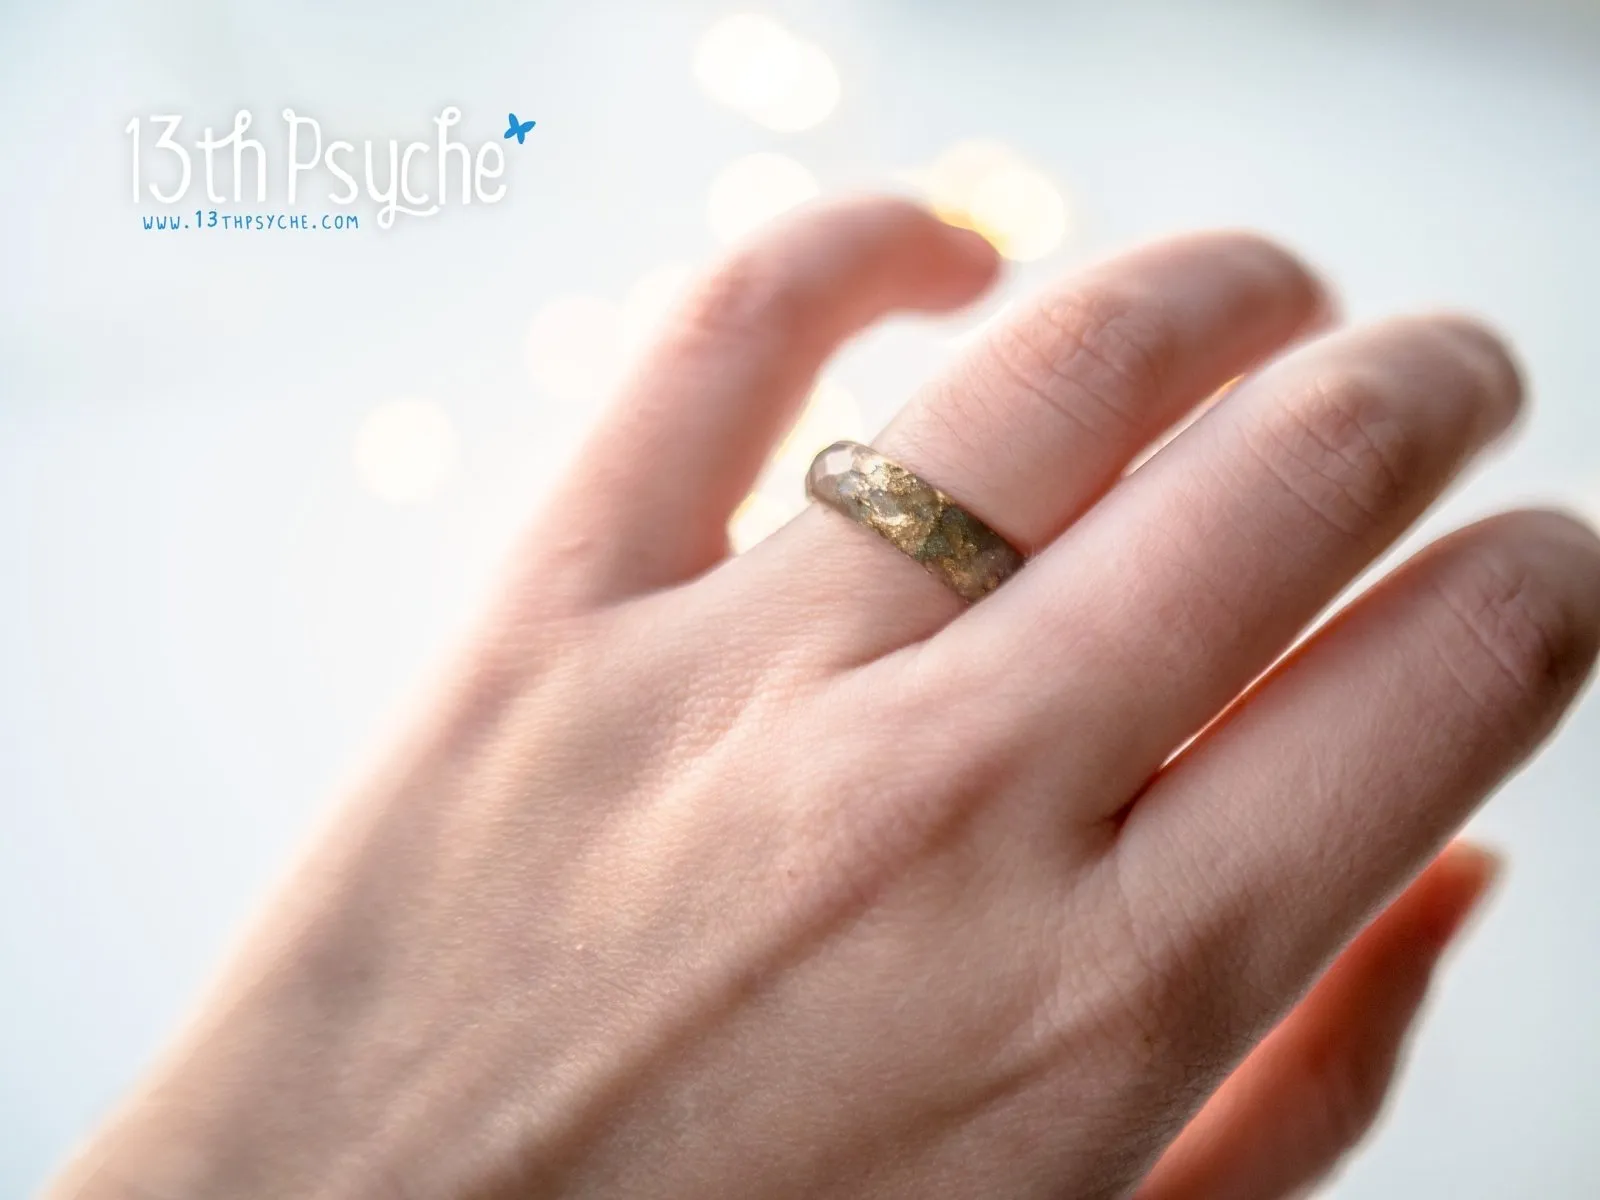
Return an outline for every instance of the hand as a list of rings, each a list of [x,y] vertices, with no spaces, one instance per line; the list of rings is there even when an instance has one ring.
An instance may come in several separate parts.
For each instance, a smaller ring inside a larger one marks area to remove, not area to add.
[[[1552,513],[1488,520],[1422,552],[1276,665],[1298,634],[1514,418],[1519,376],[1493,335],[1459,318],[1417,317],[1324,337],[1274,358],[1328,323],[1325,292],[1293,257],[1250,235],[1208,235],[1153,245],[1049,290],[915,398],[874,445],[952,495],[1032,555],[1022,572],[971,608],[888,543],[819,504],[741,558],[728,559],[724,527],[825,360],[841,341],[892,309],[948,310],[979,295],[997,269],[987,245],[899,201],[857,201],[811,211],[736,255],[700,288],[632,377],[534,527],[503,597],[430,714],[321,839],[178,1044],[56,1185],[57,1197],[1116,1197],[1281,1198],[1327,1171],[1371,1119],[1437,956],[1487,883],[1493,863],[1469,847],[1448,851],[1323,974],[1329,962],[1550,730],[1587,675],[1600,637],[1600,547],[1585,528]],[[1261,366],[1137,472],[1127,466],[1194,406]]]

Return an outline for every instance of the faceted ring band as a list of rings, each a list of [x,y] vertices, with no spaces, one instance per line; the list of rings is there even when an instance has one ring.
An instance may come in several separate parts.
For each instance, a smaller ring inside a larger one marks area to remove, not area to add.
[[[812,462],[806,481],[807,495],[877,533],[971,603],[990,593],[1022,566],[1026,558],[997,532],[930,483],[867,446],[843,440],[823,449]]]

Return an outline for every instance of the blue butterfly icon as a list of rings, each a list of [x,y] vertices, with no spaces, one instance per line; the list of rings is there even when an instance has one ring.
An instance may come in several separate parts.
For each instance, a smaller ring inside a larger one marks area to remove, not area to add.
[[[519,123],[515,112],[508,114],[509,127],[503,135],[506,140],[515,136],[519,144],[524,144],[527,133],[532,130],[536,122],[532,120]]]

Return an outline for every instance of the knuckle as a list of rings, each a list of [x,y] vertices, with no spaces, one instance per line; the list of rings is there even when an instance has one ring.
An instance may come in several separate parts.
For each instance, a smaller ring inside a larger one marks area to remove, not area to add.
[[[838,326],[836,311],[848,311],[871,282],[894,266],[926,256],[946,227],[926,210],[899,198],[866,198],[812,208],[781,221],[771,232],[733,251],[720,265],[690,288],[677,314],[677,328],[686,335],[720,339],[758,336],[803,337],[814,328]]]
[[[1473,568],[1440,585],[1439,593],[1450,616],[1439,651],[1463,690],[1477,707],[1500,723],[1508,709],[1526,708],[1535,704],[1541,713],[1545,702],[1560,692],[1578,649],[1577,631],[1565,608],[1549,593],[1531,568],[1512,554],[1488,551],[1474,558]]]
[[[1098,284],[1046,296],[1028,318],[1006,327],[992,342],[993,358],[1000,370],[1040,405],[1113,444],[1123,444],[1140,435],[1151,396],[1164,390],[1180,353],[1176,336],[1157,299]]]
[[[1416,436],[1383,383],[1371,375],[1353,372],[1317,381],[1291,403],[1277,407],[1251,439],[1251,449],[1287,492],[1300,501],[1320,522],[1343,536],[1364,541],[1405,503],[1419,452]]]
[[[681,305],[675,323],[680,334],[696,340],[742,339],[777,331],[788,331],[804,315],[807,294],[796,271],[769,247],[758,245],[740,250],[692,287]]]

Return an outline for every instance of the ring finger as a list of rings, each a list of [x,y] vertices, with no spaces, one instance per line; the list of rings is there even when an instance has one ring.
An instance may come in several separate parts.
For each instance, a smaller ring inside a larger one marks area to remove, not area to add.
[[[994,330],[948,373],[920,392],[873,445],[950,495],[1026,553],[1042,548],[1099,498],[1144,447],[1206,396],[1328,318],[1326,291],[1298,260],[1273,244],[1253,235],[1222,233],[1179,238],[1121,256],[1051,290]],[[962,609],[960,599],[865,529],[852,527],[815,505],[751,560],[751,586],[854,627],[840,652],[860,661],[932,632]],[[827,559],[830,568],[796,583],[791,563]],[[772,588],[772,572],[784,578],[783,588]],[[841,596],[838,580],[851,581]]]

